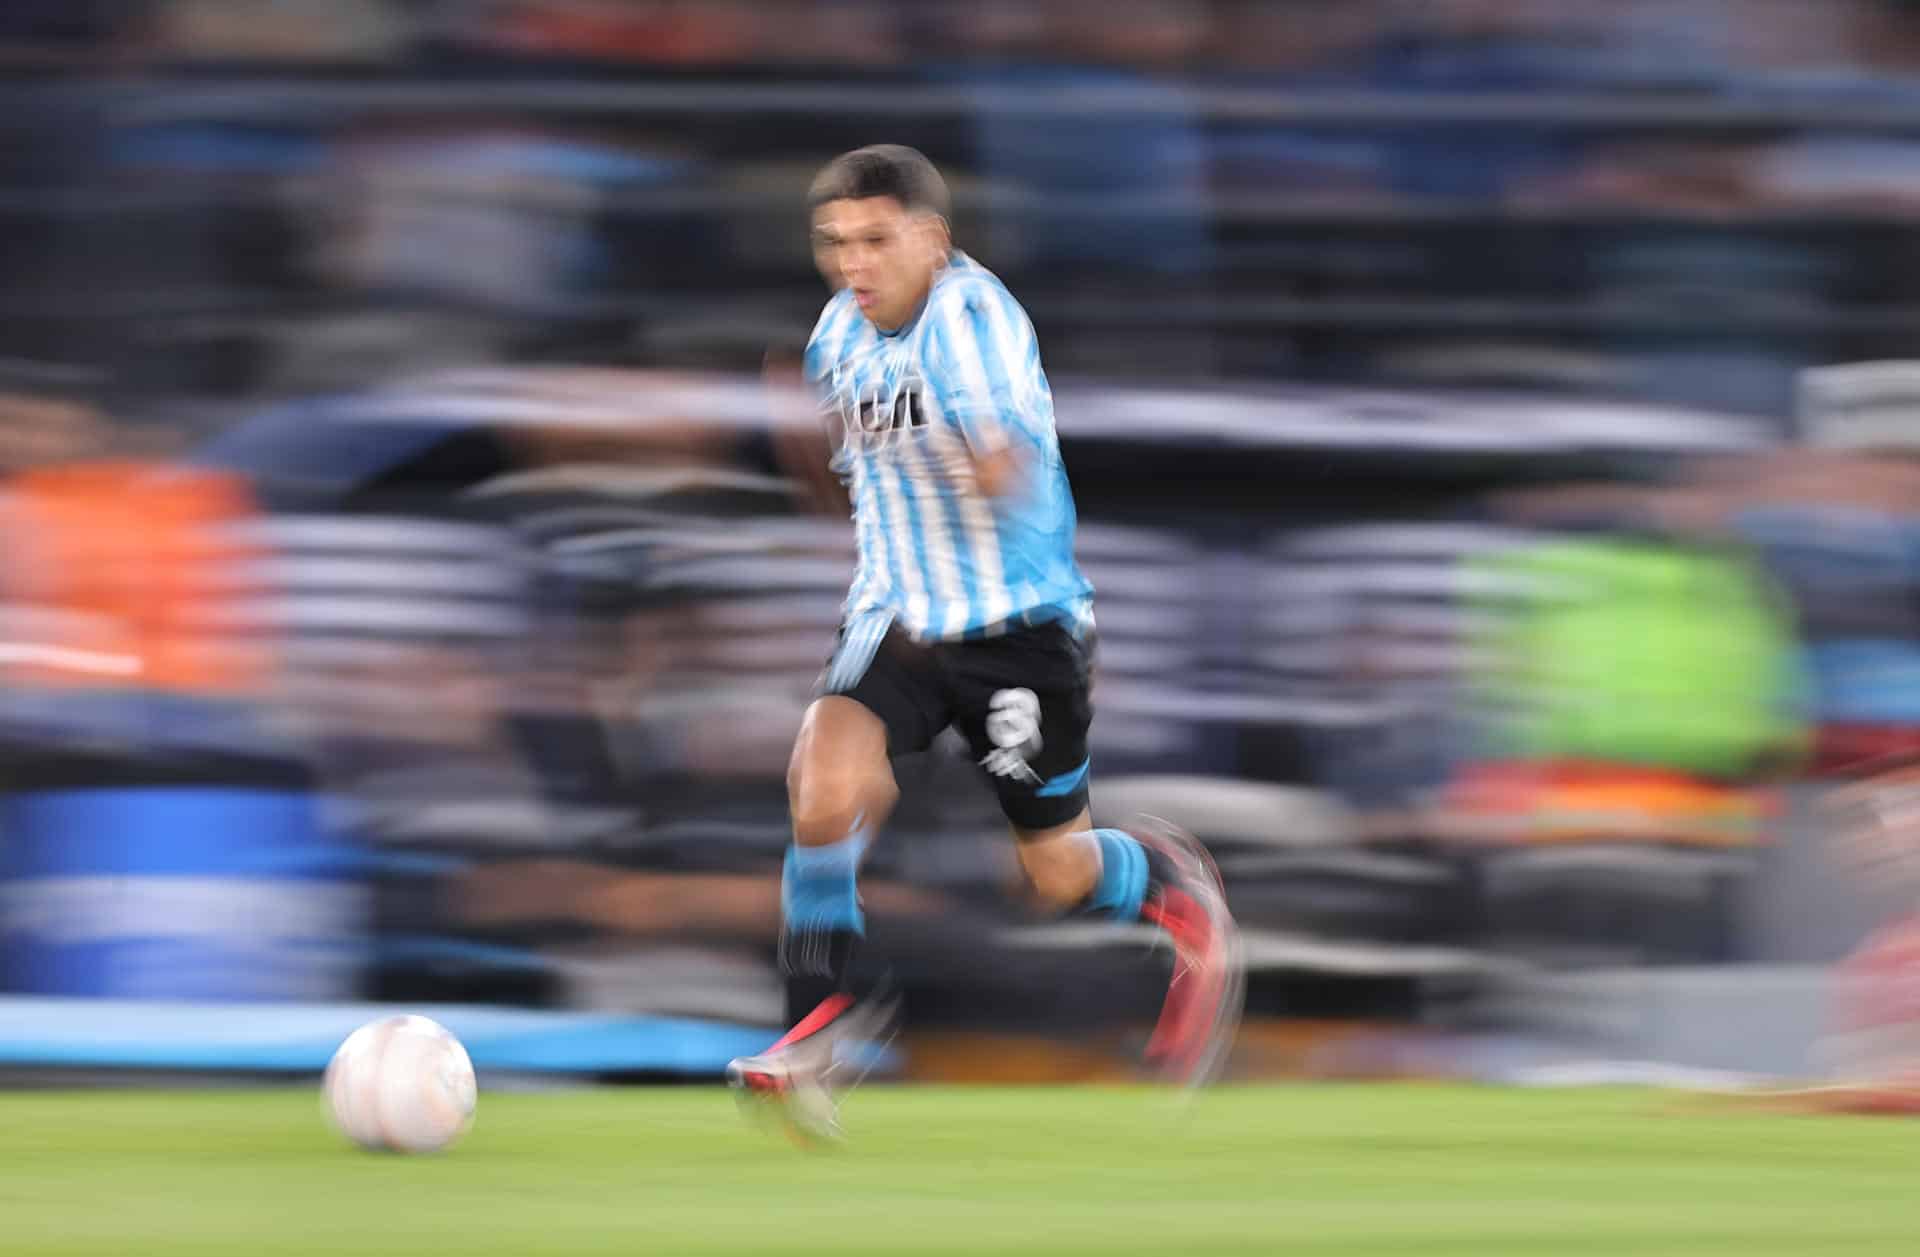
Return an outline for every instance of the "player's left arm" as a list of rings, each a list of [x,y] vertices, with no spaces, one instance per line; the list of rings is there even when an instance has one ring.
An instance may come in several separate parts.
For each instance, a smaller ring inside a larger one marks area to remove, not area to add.
[[[984,288],[947,298],[936,312],[932,332],[934,400],[945,418],[957,428],[964,441],[976,482],[986,495],[997,497],[1012,493],[1024,482],[1030,459],[1031,431],[1042,420],[1031,363],[1038,354],[1030,324],[1017,304]]]
[[[972,465],[975,481],[983,492],[990,497],[1007,496],[1024,479],[1025,471],[1024,461],[1013,446],[1009,445],[1001,449],[984,455],[972,454]]]

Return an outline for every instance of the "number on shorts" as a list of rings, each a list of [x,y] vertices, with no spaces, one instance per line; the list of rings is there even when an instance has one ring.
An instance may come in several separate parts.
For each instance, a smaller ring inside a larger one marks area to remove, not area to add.
[[[1004,749],[1032,748],[1037,751],[1041,745],[1039,701],[1033,691],[1023,688],[1000,690],[992,696],[986,724],[987,735],[995,746]]]

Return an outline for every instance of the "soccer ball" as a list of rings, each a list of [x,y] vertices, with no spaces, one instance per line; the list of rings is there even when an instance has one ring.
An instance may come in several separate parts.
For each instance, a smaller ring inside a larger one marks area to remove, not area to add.
[[[476,1078],[469,1056],[460,1042],[442,1026],[427,1017],[411,1015],[385,1018],[359,1027],[336,1051],[326,1071],[323,1087],[324,1106],[335,1128],[364,1149],[422,1153],[444,1150],[462,1136],[472,1121],[477,1100]]]

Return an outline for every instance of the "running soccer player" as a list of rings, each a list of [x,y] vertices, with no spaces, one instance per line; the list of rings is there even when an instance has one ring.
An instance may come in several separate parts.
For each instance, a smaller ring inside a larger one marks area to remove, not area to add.
[[[832,465],[850,489],[859,559],[837,643],[796,741],[787,778],[794,839],[783,866],[781,960],[798,1024],[766,1053],[733,1061],[728,1077],[745,1097],[777,1101],[802,1134],[832,1133],[836,1040],[871,1040],[890,1017],[883,981],[867,983],[854,961],[865,930],[857,883],[860,860],[899,797],[890,757],[923,750],[948,726],[957,727],[994,787],[1037,896],[1060,911],[1159,925],[1175,946],[1174,975],[1147,1055],[1169,1078],[1202,1082],[1220,1062],[1238,1020],[1243,989],[1237,937],[1214,866],[1199,843],[1169,827],[1093,828],[1088,803],[1092,590],[1073,558],[1076,515],[1055,432],[1050,390],[1027,315],[996,277],[950,244],[945,182],[920,152],[887,144],[843,154],[820,171],[809,192],[815,258],[833,293],[804,353],[804,375],[837,421]]]

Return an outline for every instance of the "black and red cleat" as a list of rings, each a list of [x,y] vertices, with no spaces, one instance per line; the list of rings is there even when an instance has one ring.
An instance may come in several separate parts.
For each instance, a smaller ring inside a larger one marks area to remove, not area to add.
[[[1174,949],[1173,971],[1163,1008],[1146,1050],[1147,1060],[1165,1079],[1195,1088],[1215,1080],[1226,1065],[1242,1015],[1245,995],[1244,955],[1238,931],[1228,908],[1224,888],[1213,860],[1197,839],[1165,821],[1143,816],[1127,828],[1129,833],[1161,858],[1157,863],[1166,871],[1141,909],[1141,919],[1165,931]]]
[[[726,1075],[744,1112],[763,1121],[773,1115],[797,1144],[813,1145],[837,1141],[842,1134],[838,1111],[844,1094],[865,1077],[875,1058],[892,1038],[895,1012],[892,1002],[880,999],[857,1000],[843,993],[828,997],[765,1052],[731,1061]]]

